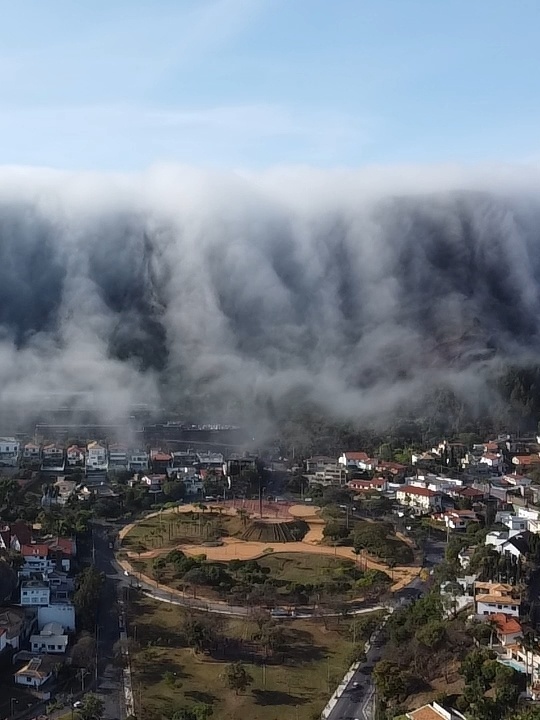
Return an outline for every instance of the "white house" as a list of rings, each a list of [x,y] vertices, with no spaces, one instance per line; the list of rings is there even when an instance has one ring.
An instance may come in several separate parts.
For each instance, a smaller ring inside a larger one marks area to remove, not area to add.
[[[478,518],[475,512],[467,510],[449,510],[434,516],[436,520],[445,524],[445,527],[454,530],[462,530],[466,529],[467,525],[472,522],[479,522]]]
[[[130,471],[147,471],[149,467],[149,456],[147,452],[143,450],[133,450],[130,455],[128,465]]]
[[[347,469],[365,469],[365,464],[370,461],[369,455],[364,452],[344,452],[338,459],[338,463],[342,466]]]
[[[24,565],[20,570],[47,573],[53,569],[54,569],[54,565],[49,558],[49,546],[44,543],[31,543],[33,544],[23,545],[21,549],[21,553],[24,560]]]
[[[428,511],[440,506],[441,498],[441,494],[424,487],[418,487],[411,485],[400,486],[396,493],[396,499],[398,503],[409,508],[420,511]]]
[[[495,522],[505,526],[512,531],[522,532],[527,530],[527,518],[522,517],[513,513],[505,511],[496,512]]]
[[[346,485],[351,489],[359,492],[363,492],[373,490],[380,492],[385,492],[388,488],[388,481],[384,478],[373,478],[371,479],[357,479],[349,481]]]
[[[0,437],[0,465],[17,466],[20,450],[20,443],[14,437]]]
[[[30,639],[31,649],[33,653],[40,653],[61,654],[65,653],[68,643],[68,636],[65,634],[64,629],[60,624],[52,622],[45,625],[39,634],[32,635]]]
[[[150,493],[160,493],[162,490],[162,486],[166,479],[166,475],[153,474],[151,475],[144,475],[141,479],[141,484],[146,485]]]
[[[496,471],[501,471],[503,467],[504,461],[502,455],[498,453],[486,452],[480,458],[479,462],[486,465]]]
[[[490,615],[501,613],[515,617],[519,617],[520,613],[521,601],[516,595],[516,590],[512,585],[501,583],[496,583],[490,582],[484,583],[476,582],[474,590],[476,615]]]
[[[67,449],[66,453],[67,465],[71,467],[83,467],[85,460],[85,453],[83,449],[76,445],[72,445]]]
[[[86,463],[86,471],[98,471],[100,472],[107,471],[108,467],[107,456],[107,452],[105,447],[96,441],[87,444]]]
[[[26,580],[22,580],[20,587],[20,602],[22,607],[31,606],[35,607],[48,605],[50,601],[50,590],[49,583],[40,579],[30,579]]]
[[[42,606],[38,607],[38,629],[41,630],[49,623],[56,623],[60,625],[68,631],[75,631],[75,610],[73,604],[67,600],[63,602],[56,602],[46,606]]]
[[[25,665],[14,674],[14,679],[16,684],[27,688],[41,699],[46,700],[50,699],[51,695],[51,691],[45,691],[43,687],[53,675],[54,667],[53,659],[46,656],[31,658]]]
[[[497,637],[500,644],[504,647],[514,644],[518,638],[523,636],[523,630],[520,623],[516,618],[500,613],[496,613],[488,618],[495,624]]]

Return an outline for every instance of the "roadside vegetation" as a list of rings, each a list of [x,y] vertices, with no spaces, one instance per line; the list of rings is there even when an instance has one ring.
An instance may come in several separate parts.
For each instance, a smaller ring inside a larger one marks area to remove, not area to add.
[[[133,640],[131,649],[137,715],[149,720],[176,719],[180,717],[214,717],[223,720],[245,717],[254,720],[271,720],[288,717],[309,720],[319,716],[329,696],[354,658],[361,656],[363,644],[380,621],[381,613],[370,613],[353,619],[339,615],[334,618],[277,622],[266,612],[255,609],[250,617],[240,619],[208,615],[157,602],[135,592],[129,603],[128,633]]]
[[[379,695],[381,717],[393,718],[434,700],[454,707],[475,720],[513,719],[524,680],[516,671],[497,662],[489,645],[492,639],[492,629],[485,623],[467,620],[466,613],[447,617],[440,596],[434,592],[405,609],[395,612],[386,625],[387,642],[382,659],[373,669],[373,676]]]

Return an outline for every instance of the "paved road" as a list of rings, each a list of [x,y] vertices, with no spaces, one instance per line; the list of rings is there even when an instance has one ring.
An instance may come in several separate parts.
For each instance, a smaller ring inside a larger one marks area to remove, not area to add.
[[[114,551],[109,546],[106,528],[96,524],[93,528],[94,556],[94,565],[106,576],[98,610],[98,677],[97,692],[105,702],[105,720],[122,720],[125,716],[122,673],[121,667],[113,662],[113,647],[120,637],[117,599],[121,582],[114,560]]]
[[[381,658],[383,651],[382,636],[377,634],[371,647],[366,655],[366,660],[351,679],[329,716],[327,720],[373,720],[375,716],[374,694],[375,690],[371,675],[372,668]],[[407,604],[423,595],[428,587],[428,583],[417,577],[407,587],[395,594],[396,605]],[[428,541],[425,550],[425,566],[435,566],[443,560],[445,548],[445,544],[438,541]]]

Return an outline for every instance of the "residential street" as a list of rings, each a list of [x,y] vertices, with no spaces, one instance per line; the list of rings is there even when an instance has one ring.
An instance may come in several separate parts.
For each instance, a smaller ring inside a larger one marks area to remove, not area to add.
[[[117,598],[120,591],[121,580],[114,562],[114,550],[109,547],[106,528],[96,524],[93,531],[94,549],[94,562],[99,571],[103,572],[106,578],[101,597],[98,612],[98,680],[97,691],[105,703],[105,720],[121,720],[125,717],[123,691],[122,670],[118,665],[113,664],[113,646],[120,638]]]
[[[366,655],[366,660],[351,679],[332,711],[327,717],[327,720],[374,720],[375,714],[374,696],[375,690],[371,676],[372,668],[382,657],[383,645],[378,642],[378,635]],[[428,584],[417,577],[409,586],[395,595],[396,604],[407,604],[418,598],[427,590]],[[444,557],[445,544],[438,541],[428,541],[425,550],[426,564],[436,566]]]

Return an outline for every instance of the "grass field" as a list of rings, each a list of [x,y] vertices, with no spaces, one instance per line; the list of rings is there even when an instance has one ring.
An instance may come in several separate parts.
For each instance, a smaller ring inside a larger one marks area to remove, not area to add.
[[[135,524],[124,537],[122,545],[128,549],[140,548],[142,552],[153,549],[170,546],[174,544],[195,543],[203,542],[221,536],[241,536],[245,529],[246,522],[238,516],[208,512],[203,513],[195,512],[175,512],[149,517]]]
[[[354,569],[354,562],[341,558],[335,558],[331,556],[305,553],[276,553],[259,559],[258,563],[263,567],[268,568],[272,577],[280,580],[305,584],[308,583],[315,584],[325,579],[331,578],[335,573],[339,575],[348,570]]]
[[[335,619],[327,629],[320,620],[294,622],[283,626],[287,635],[286,650],[279,658],[269,658],[264,668],[256,644],[251,640],[257,626],[249,619],[214,618],[222,626],[221,633],[229,639],[225,658],[200,655],[182,645],[182,625],[186,613],[179,607],[156,602],[140,596],[130,606],[130,635],[135,634],[142,648],[133,656],[134,690],[137,715],[149,720],[170,716],[180,707],[200,703],[210,704],[214,711],[213,717],[223,720],[280,720],[284,718],[311,720],[323,707],[348,667],[352,645],[348,637],[348,621]],[[240,658],[254,679],[253,685],[243,694],[237,696],[222,682],[222,675],[228,663]]]

